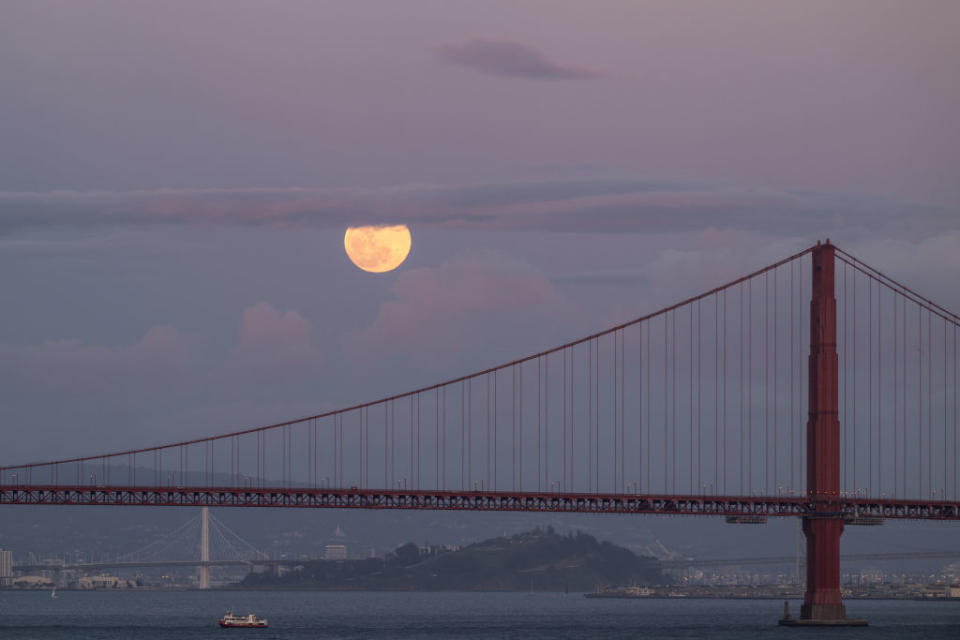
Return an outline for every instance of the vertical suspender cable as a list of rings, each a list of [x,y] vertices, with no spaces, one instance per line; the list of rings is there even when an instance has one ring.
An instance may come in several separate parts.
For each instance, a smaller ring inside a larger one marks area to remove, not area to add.
[[[369,407],[364,408],[364,420],[365,426],[361,433],[365,436],[364,449],[364,487],[369,488],[370,486],[369,480],[370,470],[370,441],[371,437],[370,432],[370,428]]]
[[[893,490],[892,495],[895,499],[898,494],[898,445],[899,435],[898,402],[899,379],[898,344],[899,339],[898,324],[898,296],[894,294],[893,299],[893,401],[893,444],[894,448],[893,453]]]
[[[390,431],[390,427],[389,412],[392,406],[392,401],[387,401],[383,403],[384,413],[384,488],[388,489],[392,488],[391,460],[392,456],[392,439]]]
[[[764,404],[764,491],[769,495],[769,457],[770,442],[769,423],[769,407],[770,403],[769,398],[769,272],[765,272],[764,277],[764,382],[763,386]]]
[[[436,423],[435,436],[435,485],[438,490],[441,488],[440,475],[441,470],[440,455],[441,448],[440,445],[440,399],[441,389],[439,386],[436,390],[436,395],[435,399],[436,403],[435,412],[436,414],[435,419]]]
[[[517,491],[517,445],[516,440],[517,436],[516,423],[517,397],[517,378],[516,374],[518,365],[514,365],[511,369],[511,489]]]
[[[902,492],[901,497],[908,498],[907,487],[907,451],[908,447],[907,438],[907,381],[908,375],[907,352],[907,301],[905,297],[902,304],[903,310],[903,319],[901,332],[902,334],[902,369],[903,373],[902,406],[903,445],[902,458]]]
[[[701,485],[703,481],[702,460],[702,390],[703,386],[702,381],[702,309],[701,300],[697,300],[697,305],[697,435],[697,485]]]
[[[779,375],[778,362],[778,271],[775,267],[773,271],[773,385],[772,393],[773,395],[773,434],[774,438],[773,455],[773,483],[771,489],[777,490],[779,462],[778,435],[779,428],[778,413],[778,393],[779,389],[778,382]]]
[[[722,464],[723,474],[722,478],[723,494],[727,495],[727,480],[728,472],[727,449],[727,346],[728,339],[727,298],[727,288],[722,291],[722,330],[723,334],[722,347],[722,436],[723,443],[722,450]]]
[[[618,374],[619,368],[618,332],[613,330],[612,335],[612,399],[612,466],[611,470],[612,484],[611,492],[618,493],[618,465],[619,417],[619,381]]]
[[[473,462],[472,450],[472,377],[467,382],[467,471],[467,484],[469,488],[474,481],[472,474],[472,460]]]
[[[789,429],[790,439],[789,455],[790,465],[789,485],[791,489],[795,486],[794,465],[794,441],[795,437],[794,408],[794,399],[795,395],[794,382],[794,281],[795,262],[790,262],[790,294],[789,317],[789,336],[790,351],[789,364],[790,370],[789,379],[790,399],[789,403],[790,407]]]
[[[652,491],[651,476],[651,434],[652,430],[651,413],[652,396],[651,395],[651,367],[652,353],[651,330],[652,319],[646,322],[648,354],[647,355],[647,403],[646,407],[647,429],[647,445],[646,449],[647,455],[646,463],[647,485],[647,492]]]
[[[715,294],[714,298],[715,322],[714,351],[714,430],[713,438],[714,448],[714,474],[713,493],[719,490],[719,434],[720,430],[719,417],[719,360],[720,356],[719,321],[719,309],[720,305],[719,294]]]
[[[740,366],[740,408],[739,412],[740,418],[740,452],[739,456],[740,478],[740,495],[744,495],[743,490],[743,473],[744,469],[743,458],[743,366],[743,284],[741,281],[740,286],[740,311],[739,315],[740,325],[740,357],[737,359]]]
[[[676,494],[676,476],[677,458],[676,435],[677,393],[677,387],[676,344],[677,340],[676,329],[676,310],[671,313],[672,319],[671,340],[672,398],[671,416],[672,458],[672,469],[671,474],[672,492]]]
[[[638,460],[640,467],[638,471],[638,492],[643,493],[643,475],[645,471],[644,457],[643,426],[644,397],[643,392],[644,386],[644,373],[643,369],[644,357],[644,353],[643,344],[644,340],[643,331],[643,325],[641,324],[638,330],[639,337],[638,390],[638,396],[639,400],[638,409]]]
[[[923,309],[917,304],[917,422],[917,498],[923,500]]]
[[[414,396],[412,393],[409,397],[410,401],[410,456],[409,479],[409,488],[414,488],[414,471],[415,467],[414,452],[415,443],[414,422]]]
[[[859,488],[857,486],[857,459],[859,452],[857,448],[857,420],[856,416],[857,404],[857,385],[858,381],[857,358],[858,345],[857,338],[857,304],[856,285],[858,277],[856,271],[852,275],[852,323],[853,327],[852,346],[852,364],[853,376],[852,403],[852,449],[853,453],[852,460],[852,471],[853,487],[856,492]]]
[[[808,397],[808,376],[803,374],[802,364],[807,361],[805,358],[801,358],[800,394],[801,400]],[[801,311],[800,318],[800,333],[809,341],[809,313]],[[805,488],[805,463],[806,459],[805,455],[806,447],[801,445],[800,450],[800,484],[801,488]],[[805,300],[803,293],[803,281],[805,269],[803,267],[803,259],[800,257],[799,272],[799,282],[800,296],[801,300]],[[804,416],[801,408],[800,416]],[[806,308],[801,303],[801,309]],[[800,344],[807,344],[805,341]]]
[[[523,366],[521,363],[520,368],[520,400],[517,409],[520,413],[520,434],[519,438],[520,454],[520,461],[518,473],[518,484],[522,492],[523,490]]]
[[[419,491],[421,487],[421,471],[422,449],[421,426],[421,394],[417,392],[416,421],[416,487]]]

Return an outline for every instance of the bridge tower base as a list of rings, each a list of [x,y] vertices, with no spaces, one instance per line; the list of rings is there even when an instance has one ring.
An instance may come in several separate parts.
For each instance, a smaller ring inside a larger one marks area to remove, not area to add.
[[[806,539],[807,551],[807,586],[800,618],[793,618],[786,609],[785,616],[778,624],[785,626],[867,626],[867,621],[862,619],[847,619],[839,584],[839,545],[844,526],[842,518],[808,518],[803,519],[803,531]]]
[[[210,589],[210,571],[208,563],[210,559],[209,554],[209,507],[203,506],[201,513],[201,563],[199,585],[199,589]]]

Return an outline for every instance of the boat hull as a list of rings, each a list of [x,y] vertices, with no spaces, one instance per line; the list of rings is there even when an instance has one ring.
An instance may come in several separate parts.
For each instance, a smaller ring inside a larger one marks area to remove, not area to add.
[[[221,619],[219,622],[220,627],[225,628],[267,628],[267,623],[250,623],[246,622],[242,623],[237,623],[227,622]]]

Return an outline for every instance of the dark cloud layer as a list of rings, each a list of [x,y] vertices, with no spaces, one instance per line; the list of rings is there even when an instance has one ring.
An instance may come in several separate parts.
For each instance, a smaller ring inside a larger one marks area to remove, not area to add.
[[[533,47],[514,41],[481,37],[474,37],[463,42],[444,45],[438,48],[438,54],[445,62],[472,68],[491,75],[542,80],[562,80],[593,79],[602,76],[598,72],[573,66],[559,64],[549,59],[542,53]]]
[[[440,187],[423,185],[383,189],[270,189],[20,193],[0,192],[0,236],[23,231],[58,228],[81,229],[167,225],[213,229],[234,226],[341,228],[349,225],[399,223],[428,228],[607,233],[663,233],[692,231],[713,228],[822,236],[841,231],[848,234],[903,233],[909,236],[933,234],[960,227],[960,215],[947,207],[836,194],[765,189],[746,189],[731,185],[661,180],[620,179],[510,183]]]

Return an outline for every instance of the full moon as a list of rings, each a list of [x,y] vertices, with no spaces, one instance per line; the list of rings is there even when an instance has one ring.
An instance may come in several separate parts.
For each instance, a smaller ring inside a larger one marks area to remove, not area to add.
[[[344,238],[344,244],[347,255],[357,267],[367,272],[380,273],[391,271],[404,262],[411,248],[411,235],[407,226],[402,225],[394,226],[371,226],[351,227],[347,229]]]

